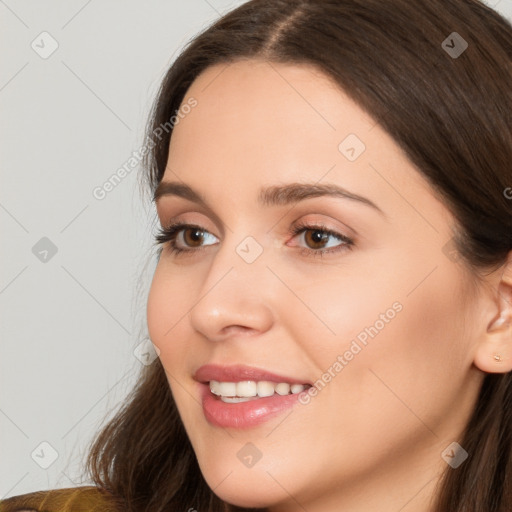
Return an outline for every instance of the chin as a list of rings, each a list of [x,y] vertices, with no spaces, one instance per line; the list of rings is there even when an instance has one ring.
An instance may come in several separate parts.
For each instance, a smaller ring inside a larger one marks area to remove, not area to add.
[[[219,493],[219,489],[215,489],[214,493],[224,501],[232,505],[245,508],[266,508],[275,505],[285,498],[282,494],[270,495],[267,489],[263,493],[255,486],[249,482],[244,482],[243,484],[231,485],[224,487]]]
[[[222,471],[218,468],[210,471],[202,472],[207,484],[218,497],[227,503],[241,507],[250,508],[265,508],[278,503],[287,498],[287,494],[283,490],[265,470],[260,468],[257,472],[255,469],[245,469],[235,470],[223,466]]]

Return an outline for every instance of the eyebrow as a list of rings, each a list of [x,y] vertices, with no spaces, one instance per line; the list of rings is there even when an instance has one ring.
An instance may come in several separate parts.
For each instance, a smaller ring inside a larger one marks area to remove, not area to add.
[[[332,184],[300,183],[290,183],[283,185],[276,185],[261,188],[258,195],[258,202],[264,206],[282,206],[301,201],[306,199],[323,196],[337,197],[359,202],[372,208],[378,211],[382,215],[386,215],[374,202],[367,198],[349,191],[337,185]],[[183,183],[167,181],[162,181],[155,190],[153,197],[153,202],[157,202],[162,196],[177,196],[194,202],[211,211],[206,200],[197,192],[187,185]]]

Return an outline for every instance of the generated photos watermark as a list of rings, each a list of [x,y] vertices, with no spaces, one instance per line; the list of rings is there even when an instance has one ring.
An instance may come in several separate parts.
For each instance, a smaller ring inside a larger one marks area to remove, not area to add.
[[[161,140],[164,133],[170,133],[179,122],[182,119],[191,112],[193,108],[197,106],[198,102],[195,98],[190,97],[171,118],[154,129],[152,133],[153,137],[149,136],[145,144],[141,146],[138,150],[133,151],[131,156],[101,185],[94,188],[92,192],[94,198],[101,201],[123,181],[142,160],[157,143],[155,139]]]
[[[380,314],[379,317],[373,324],[359,332],[355,338],[351,341],[350,346],[342,355],[338,355],[336,359],[314,383],[310,388],[300,393],[298,400],[300,404],[305,405],[309,404],[312,397],[316,396],[319,391],[323,390],[326,386],[337,375],[368,345],[369,341],[377,336],[396,316],[403,309],[403,305],[399,301],[395,301],[385,312]]]

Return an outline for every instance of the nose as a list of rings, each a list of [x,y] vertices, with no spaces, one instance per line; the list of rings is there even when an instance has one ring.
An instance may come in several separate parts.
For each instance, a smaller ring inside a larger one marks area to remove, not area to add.
[[[212,341],[221,341],[231,337],[261,334],[269,330],[274,322],[274,314],[272,310],[272,304],[276,298],[271,295],[276,292],[271,283],[272,273],[267,269],[262,257],[251,263],[247,263],[238,255],[233,247],[223,246],[217,253],[209,268],[203,283],[199,290],[196,302],[190,313],[190,321],[193,328]]]

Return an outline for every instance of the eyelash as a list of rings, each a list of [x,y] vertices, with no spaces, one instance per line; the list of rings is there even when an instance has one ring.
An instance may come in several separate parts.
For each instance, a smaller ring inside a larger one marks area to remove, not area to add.
[[[318,231],[338,239],[345,243],[333,248],[316,250],[303,247],[300,249],[300,253],[307,256],[317,257],[329,253],[335,253],[344,250],[352,250],[354,242],[351,238],[329,229],[325,226],[321,224],[308,224],[303,222],[294,226],[287,235],[294,237],[306,231]],[[203,250],[209,246],[202,246],[192,249],[184,249],[176,246],[176,239],[180,231],[187,229],[195,229],[209,233],[208,231],[197,225],[180,222],[176,222],[164,227],[160,227],[158,232],[155,237],[155,245],[160,246],[169,241],[169,247],[172,254],[179,255],[196,252]],[[161,246],[159,252],[163,249]]]

